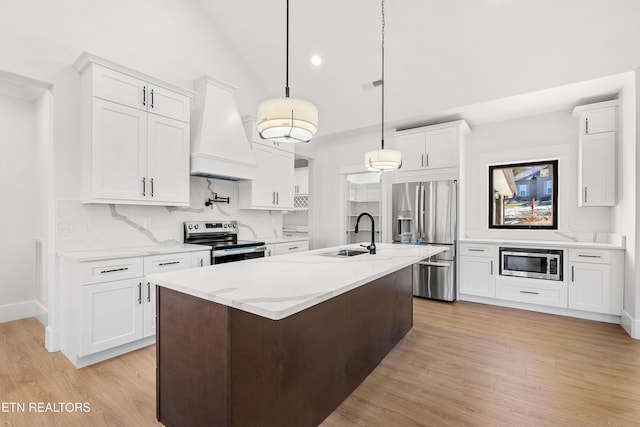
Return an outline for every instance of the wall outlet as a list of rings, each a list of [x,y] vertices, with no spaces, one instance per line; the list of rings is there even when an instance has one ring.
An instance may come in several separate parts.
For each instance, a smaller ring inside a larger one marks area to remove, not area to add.
[[[145,229],[150,230],[152,227],[152,223],[151,218],[144,218],[143,223],[144,230]]]

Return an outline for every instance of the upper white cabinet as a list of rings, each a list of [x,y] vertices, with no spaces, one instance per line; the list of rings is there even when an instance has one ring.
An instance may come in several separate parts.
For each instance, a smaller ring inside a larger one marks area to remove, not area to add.
[[[396,132],[396,148],[402,152],[402,166],[398,171],[405,172],[458,167],[459,163],[461,138],[470,130],[464,121],[453,122]]]
[[[579,186],[578,205],[582,207],[591,206],[614,206],[616,202],[616,178],[617,100],[598,103],[576,107],[573,114],[579,118],[580,133],[579,154]]]
[[[309,188],[309,174],[308,167],[301,167],[295,169],[294,174],[294,194],[308,194]]]
[[[268,143],[255,142],[256,134],[251,130],[255,128],[252,121],[250,126],[246,127],[249,138],[253,141],[251,145],[257,166],[255,181],[240,181],[239,186],[239,209],[248,209],[292,210],[294,206],[294,158],[293,149],[288,143],[283,143],[279,146]]]
[[[189,109],[191,92],[168,83],[164,83],[126,68],[84,53],[75,64],[82,77],[83,138],[82,151],[82,189],[84,202],[188,206],[189,202]]]

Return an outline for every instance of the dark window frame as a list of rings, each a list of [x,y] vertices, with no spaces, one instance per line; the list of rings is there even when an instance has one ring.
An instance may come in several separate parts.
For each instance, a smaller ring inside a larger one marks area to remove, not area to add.
[[[489,165],[488,171],[489,175],[489,183],[488,188],[489,198],[488,221],[489,229],[521,229],[544,230],[558,230],[558,224],[558,159],[553,160],[539,161]],[[494,212],[494,189],[493,180],[494,170],[497,169],[540,166],[541,165],[552,165],[552,192],[551,196],[552,208],[552,225],[503,224],[493,224]]]

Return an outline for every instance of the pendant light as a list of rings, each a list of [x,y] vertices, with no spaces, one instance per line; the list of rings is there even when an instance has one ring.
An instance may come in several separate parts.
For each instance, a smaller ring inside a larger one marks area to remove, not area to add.
[[[308,101],[297,98],[290,98],[289,93],[289,0],[286,0],[286,76],[285,97],[268,99],[259,105],[257,113],[257,128],[261,138],[279,142],[308,142],[317,131],[318,119],[318,112],[316,107]]]
[[[382,17],[382,73],[381,84],[382,98],[381,109],[382,113],[381,128],[381,149],[370,151],[365,154],[365,167],[372,171],[386,171],[399,169],[402,165],[401,151],[390,149],[384,149],[384,41],[385,29],[384,0],[381,3]]]

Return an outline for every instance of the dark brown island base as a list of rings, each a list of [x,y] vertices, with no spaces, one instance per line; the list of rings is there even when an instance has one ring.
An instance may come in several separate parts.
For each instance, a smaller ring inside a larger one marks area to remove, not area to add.
[[[168,427],[264,426],[285,427],[318,426],[365,379],[412,327],[412,267],[409,266],[277,321],[159,286],[158,292],[157,369],[157,419]]]

